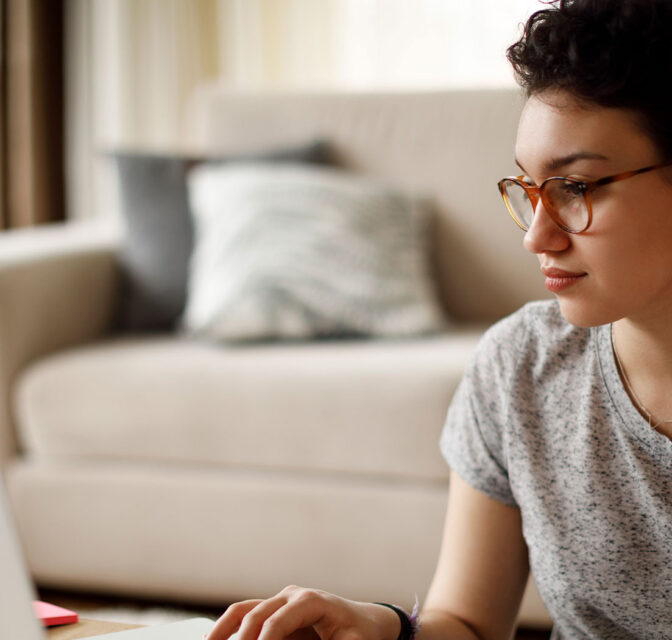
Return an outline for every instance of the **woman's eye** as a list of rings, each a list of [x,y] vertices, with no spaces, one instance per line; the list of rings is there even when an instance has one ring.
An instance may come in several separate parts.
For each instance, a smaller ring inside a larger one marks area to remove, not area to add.
[[[576,197],[583,196],[585,189],[584,184],[571,181],[563,181],[562,184],[562,189],[564,193],[568,196],[572,196]]]

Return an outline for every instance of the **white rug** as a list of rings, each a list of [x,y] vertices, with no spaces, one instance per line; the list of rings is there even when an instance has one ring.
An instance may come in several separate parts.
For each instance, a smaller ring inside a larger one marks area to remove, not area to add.
[[[205,613],[199,611],[153,607],[148,608],[123,606],[108,606],[84,610],[80,607],[77,612],[81,618],[86,618],[104,621],[144,625],[151,625],[168,623],[196,617],[215,617],[210,613]]]

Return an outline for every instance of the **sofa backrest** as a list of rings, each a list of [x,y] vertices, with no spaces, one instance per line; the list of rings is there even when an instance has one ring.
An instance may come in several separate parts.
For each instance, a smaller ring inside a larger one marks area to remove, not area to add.
[[[524,99],[516,89],[438,91],[419,93],[239,93],[212,84],[197,90],[189,109],[190,142],[203,151],[247,152],[321,139],[331,142],[341,164],[360,173],[387,180],[404,189],[431,198],[437,211],[433,260],[445,309],[452,318],[461,321],[494,321],[532,299],[547,297],[536,259],[522,248],[523,235],[506,213],[495,183],[502,177],[515,173],[514,146],[517,122]]]

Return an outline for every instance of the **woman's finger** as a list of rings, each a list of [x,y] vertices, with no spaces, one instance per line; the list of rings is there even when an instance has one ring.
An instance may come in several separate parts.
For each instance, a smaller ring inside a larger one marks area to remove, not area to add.
[[[258,605],[264,601],[256,598],[256,600],[249,600],[240,602],[230,605],[218,620],[213,628],[207,636],[207,640],[225,640],[237,631],[245,616]]]
[[[283,592],[271,598],[264,600],[251,610],[243,619],[238,630],[237,637],[238,640],[258,640],[260,633],[270,617],[284,606],[287,602],[287,598]]]
[[[256,640],[283,640],[301,630],[310,628],[324,620],[328,610],[328,604],[325,593],[311,589],[301,589],[290,587],[282,592],[286,599],[286,603],[267,618]],[[317,638],[317,633],[307,631],[303,634],[309,638]]]

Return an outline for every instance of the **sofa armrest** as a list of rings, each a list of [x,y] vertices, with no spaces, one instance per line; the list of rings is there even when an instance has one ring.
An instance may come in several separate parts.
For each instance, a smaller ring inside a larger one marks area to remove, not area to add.
[[[120,234],[114,229],[97,225],[79,224],[59,224],[0,233],[0,464],[14,453],[17,447],[12,415],[11,390],[17,374],[28,364],[39,357],[64,348],[93,340],[109,331],[112,325],[117,293],[117,267],[116,254]]]

